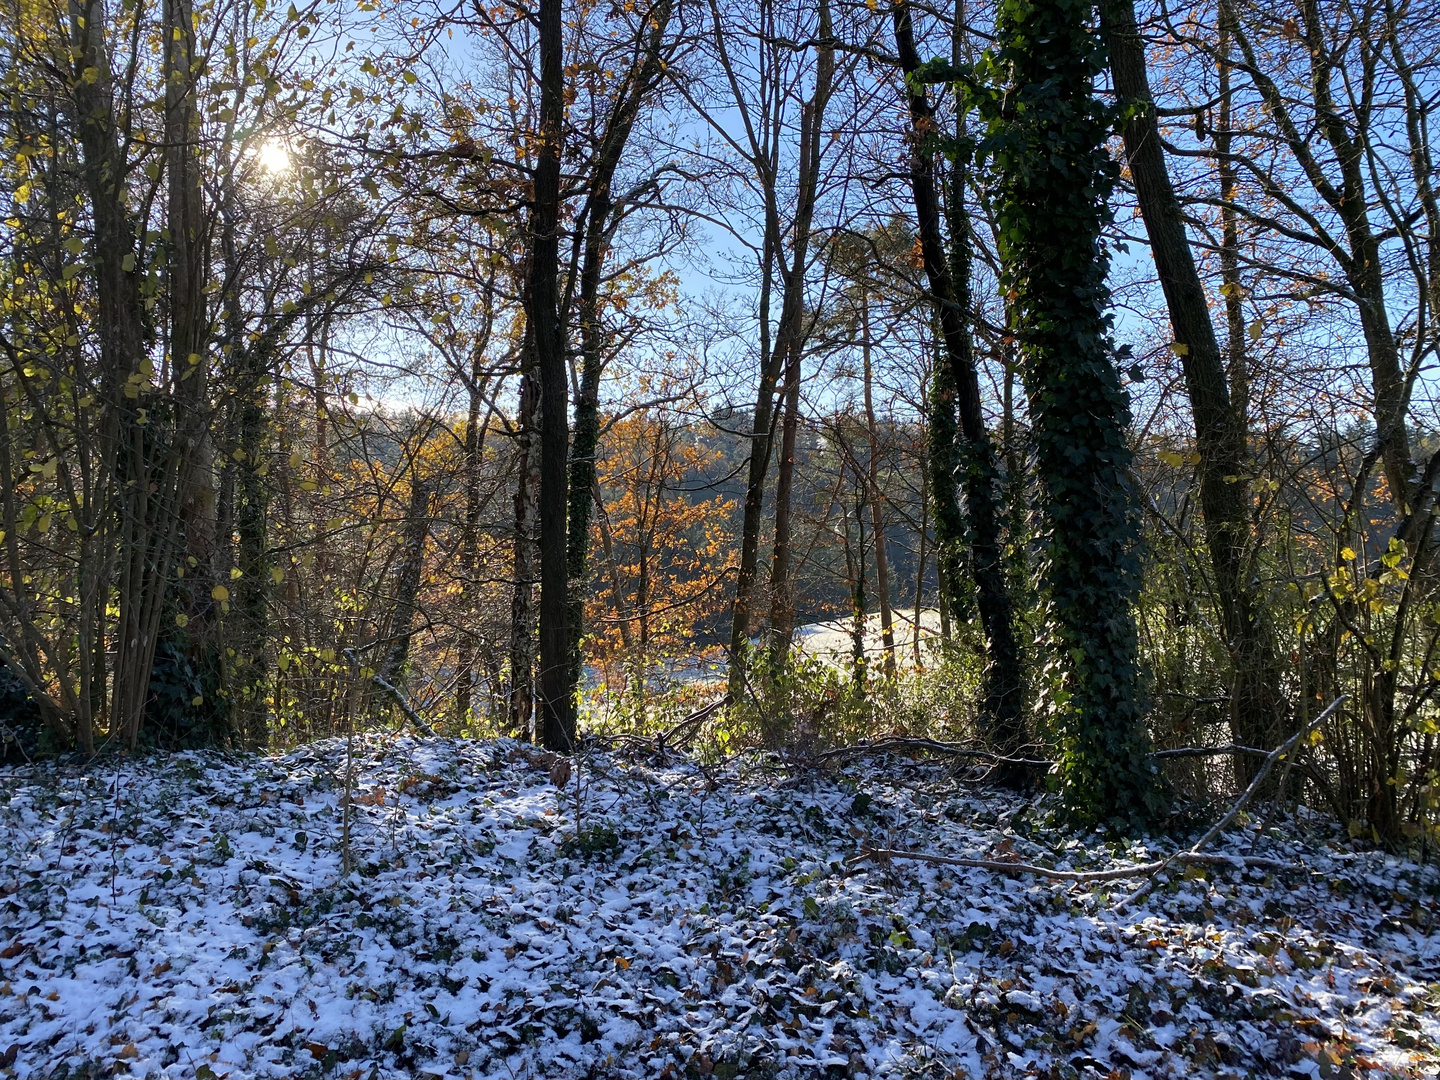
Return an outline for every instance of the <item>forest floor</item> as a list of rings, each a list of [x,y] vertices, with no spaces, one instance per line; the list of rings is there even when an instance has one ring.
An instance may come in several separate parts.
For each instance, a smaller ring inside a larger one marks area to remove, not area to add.
[[[1112,910],[1139,882],[1077,883],[910,862],[848,862],[866,845],[1098,869],[1174,849],[1175,840],[1125,845],[1045,824],[1035,803],[974,788],[941,766],[893,759],[832,774],[792,774],[752,757],[708,773],[692,762],[592,753],[582,762],[579,835],[573,789],[563,805],[539,753],[512,743],[391,738],[357,743],[352,874],[342,875],[340,838],[346,743],[330,740],[270,759],[195,753],[92,767],[39,766],[0,771],[0,1075],[66,1077],[923,1077],[1434,1076],[1440,1056],[1440,950],[1435,869],[1364,848],[1318,824],[1270,829],[1254,849],[1294,870],[1216,867],[1178,872],[1132,909]],[[1215,852],[1249,852],[1255,823],[1222,837]]]

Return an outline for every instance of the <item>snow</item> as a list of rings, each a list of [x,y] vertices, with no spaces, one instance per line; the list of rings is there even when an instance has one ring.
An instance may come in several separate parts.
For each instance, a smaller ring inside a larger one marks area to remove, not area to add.
[[[1440,1026],[1434,940],[1435,869],[1370,851],[1304,820],[1260,837],[1255,852],[1294,863],[1293,873],[1227,867],[1177,873],[1134,909],[1112,909],[1138,882],[1066,883],[904,861],[850,864],[863,845],[982,857],[1003,843],[1027,861],[1095,869],[1156,856],[1181,838],[1126,845],[1042,823],[1043,805],[971,788],[942,767],[900,759],[850,766],[844,774],[793,774],[758,756],[703,769],[692,762],[585,753],[568,790],[554,790],[543,755],[508,741],[377,739],[357,743],[352,874],[343,875],[340,849],[345,743],[330,740],[275,759],[195,753],[91,766],[45,765],[0,772],[0,1074],[34,1076],[647,1077],[1179,1076],[1434,1074]],[[1221,849],[1245,853],[1258,838],[1237,828]]]

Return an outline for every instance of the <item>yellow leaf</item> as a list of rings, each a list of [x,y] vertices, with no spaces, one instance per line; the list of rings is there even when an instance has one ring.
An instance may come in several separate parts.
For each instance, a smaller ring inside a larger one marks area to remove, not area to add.
[[[1186,343],[1178,342],[1172,342],[1170,346],[1171,350],[1176,356],[1183,357],[1189,354],[1189,347]]]
[[[1347,562],[1355,560],[1358,554],[1351,547],[1347,546],[1340,552],[1340,559]]]
[[[188,616],[184,613],[178,613],[175,617],[175,623],[178,627],[185,628],[188,624]]]
[[[200,694],[191,699],[191,706],[198,707],[204,704],[204,698]]]
[[[1257,320],[1248,325],[1248,335],[1251,340],[1255,341],[1259,339],[1263,332],[1263,327],[1261,321]]]
[[[284,581],[285,573],[283,569],[279,567],[273,567],[270,572],[273,581],[278,584]]]
[[[1184,464],[1185,459],[1183,455],[1177,452],[1171,451],[1160,451],[1157,456],[1164,463],[1173,467],[1178,467]]]
[[[222,585],[217,585],[212,588],[211,593],[212,599],[223,602],[228,600],[230,595],[228,589]]]

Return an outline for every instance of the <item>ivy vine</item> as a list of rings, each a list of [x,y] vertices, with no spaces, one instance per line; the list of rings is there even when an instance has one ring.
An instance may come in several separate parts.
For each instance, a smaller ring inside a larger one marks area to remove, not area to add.
[[[1002,288],[1007,295],[1029,407],[1040,503],[1047,646],[1041,704],[1060,742],[1060,787],[1065,804],[1076,820],[1132,830],[1147,827],[1164,807],[1164,793],[1149,747],[1144,722],[1146,710],[1134,612],[1141,580],[1140,525],[1132,487],[1128,397],[1117,372],[1106,281],[1109,259],[1101,234],[1110,217],[1108,202],[1119,169],[1104,148],[1117,117],[1095,94],[1095,80],[1106,60],[1091,0],[1001,0],[993,47],[970,70],[927,73],[958,80],[964,96],[983,121],[984,131],[974,145],[955,145],[953,154],[978,157],[988,171],[1002,263]]]

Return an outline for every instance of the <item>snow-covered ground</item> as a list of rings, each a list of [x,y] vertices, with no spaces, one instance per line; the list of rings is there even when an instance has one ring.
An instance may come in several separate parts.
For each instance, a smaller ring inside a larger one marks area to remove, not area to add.
[[[1024,799],[976,792],[939,766],[893,760],[828,776],[792,776],[758,758],[718,771],[596,753],[580,766],[580,835],[572,780],[563,802],[540,755],[511,743],[400,739],[366,742],[359,753],[353,873],[340,872],[344,742],[319,743],[279,759],[195,754],[80,770],[48,766],[0,771],[0,1073],[22,1077],[914,1077],[1433,1076],[1439,1032],[1435,870],[1329,837],[1273,832],[1255,850],[1294,863],[1293,873],[1225,868],[1177,873],[1135,910],[1110,911],[1135,881],[1094,886],[897,861],[887,866],[846,862],[865,844],[953,855],[1019,856],[1059,867],[1097,868],[1163,851],[1037,827]],[[1217,850],[1248,851],[1256,836],[1236,831]]]

